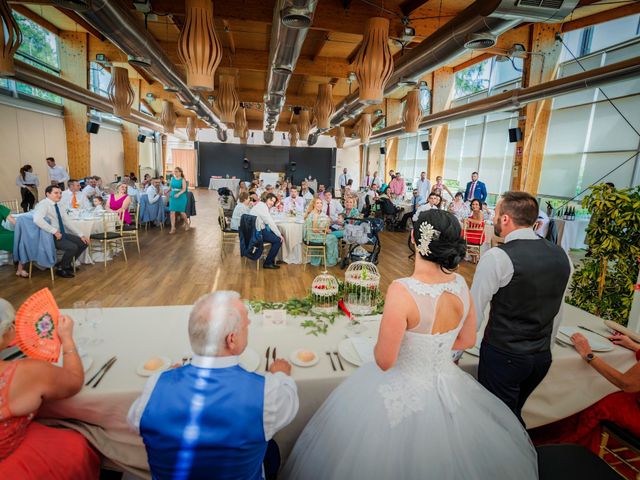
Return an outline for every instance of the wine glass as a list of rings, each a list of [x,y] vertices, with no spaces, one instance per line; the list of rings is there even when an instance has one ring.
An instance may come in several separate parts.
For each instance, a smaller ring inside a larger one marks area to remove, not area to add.
[[[357,319],[357,315],[363,313],[368,313],[363,311],[363,306],[362,301],[361,294],[351,292],[346,295],[344,303],[346,308],[350,311],[350,321],[347,327],[347,330],[354,334],[359,334],[365,331],[367,329]]]
[[[97,345],[102,344],[104,340],[98,337],[97,330],[103,319],[103,314],[102,305],[101,301],[90,301],[86,303],[87,318],[87,322],[93,329],[94,333],[92,343],[93,345]]]
[[[80,348],[88,343],[89,339],[88,337],[81,334],[86,333],[86,320],[87,316],[86,307],[86,303],[83,301],[77,301],[73,303],[73,308],[74,312],[72,317],[75,322],[76,328],[75,330],[76,336],[75,342]]]

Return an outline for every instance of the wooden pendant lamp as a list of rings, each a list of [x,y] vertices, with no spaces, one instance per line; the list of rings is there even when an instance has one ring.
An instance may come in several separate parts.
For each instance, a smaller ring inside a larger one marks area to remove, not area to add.
[[[248,133],[248,126],[246,118],[246,113],[244,108],[240,107],[237,111],[235,116],[234,135],[240,139],[240,143],[247,143]]]
[[[4,33],[0,35],[0,77],[15,76],[14,61],[14,55],[22,42],[22,34],[9,6],[6,0],[0,0],[0,33]]]
[[[377,104],[382,103],[384,88],[393,72],[393,57],[388,42],[389,20],[385,18],[375,17],[369,19],[366,24],[363,40],[355,61],[355,71],[359,86],[359,100],[366,104]]]
[[[187,85],[194,90],[214,90],[214,75],[222,57],[223,49],[214,31],[213,12],[213,5],[212,0],[185,0],[185,18],[184,25],[180,33],[178,44],[178,55],[187,68]]]
[[[240,105],[238,94],[235,85],[236,75],[231,73],[225,73],[219,75],[219,85],[218,94],[215,101],[216,103],[216,108],[220,115],[222,121],[230,127],[234,127],[236,113]]]
[[[318,129],[330,129],[330,119],[334,112],[334,106],[332,96],[332,84],[318,84],[318,93],[314,109]]]
[[[367,113],[363,113],[360,118],[357,125],[357,131],[360,138],[362,144],[368,144],[369,140],[372,133],[371,114]]]
[[[163,106],[160,119],[166,133],[173,134],[175,129],[176,121],[176,115],[174,110],[174,106],[172,102],[167,100],[163,100]]]
[[[195,117],[189,116],[188,118],[187,116],[186,132],[188,141],[192,142],[196,142],[197,132],[197,120]]]
[[[308,110],[301,110],[297,122],[300,139],[305,142],[307,141],[311,125],[310,120],[310,114]]]
[[[338,148],[343,148],[345,141],[345,131],[344,127],[338,127],[337,130],[335,137],[335,141],[337,149]]]
[[[409,133],[414,133],[418,131],[419,125],[423,115],[423,111],[420,102],[418,90],[411,90],[407,95],[403,116],[404,130]]]
[[[290,124],[289,136],[290,146],[292,147],[296,147],[298,142],[299,138],[298,126],[296,124],[292,124],[291,126]]]
[[[131,105],[132,107],[135,97],[135,93],[129,81],[127,68],[114,66],[111,69],[111,79],[108,88],[108,96],[114,108],[114,115],[118,117],[125,117],[131,114]]]

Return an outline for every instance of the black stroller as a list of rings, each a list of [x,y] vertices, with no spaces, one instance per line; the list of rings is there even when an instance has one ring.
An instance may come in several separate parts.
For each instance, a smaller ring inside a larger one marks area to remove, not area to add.
[[[384,220],[381,218],[368,218],[364,219],[347,219],[345,225],[343,241],[343,252],[345,252],[341,265],[342,269],[346,268],[351,262],[358,261],[368,261],[377,264],[379,254],[381,250],[381,242],[379,236],[384,227]]]

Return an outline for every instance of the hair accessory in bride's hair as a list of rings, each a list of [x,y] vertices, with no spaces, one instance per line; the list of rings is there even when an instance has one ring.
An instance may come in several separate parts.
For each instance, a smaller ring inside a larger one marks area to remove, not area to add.
[[[420,232],[420,236],[419,241],[417,247],[418,252],[424,256],[428,256],[431,252],[429,247],[433,239],[437,239],[441,233],[434,229],[432,225],[424,221],[419,228]]]

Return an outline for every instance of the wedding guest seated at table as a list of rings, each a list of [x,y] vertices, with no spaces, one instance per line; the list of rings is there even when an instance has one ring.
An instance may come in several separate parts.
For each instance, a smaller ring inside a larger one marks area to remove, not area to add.
[[[461,222],[470,215],[470,211],[468,205],[464,201],[464,196],[463,192],[457,192],[454,197],[453,202],[449,205],[448,210],[451,213]]]
[[[487,203],[483,201],[482,206],[482,208],[483,218],[485,222],[493,222],[493,217],[494,219],[495,214],[494,210],[490,209]]]
[[[66,212],[66,208],[60,208],[59,204],[62,192],[58,186],[50,185],[45,188],[45,198],[37,204],[34,210],[33,221],[41,229],[54,235],[54,240],[55,248],[64,252],[62,259],[57,266],[56,273],[59,277],[68,278],[75,277],[72,268],[72,262],[74,258],[79,258],[82,253],[87,247],[89,240],[85,237],[76,228]],[[46,218],[50,222],[45,221]]]
[[[148,174],[145,174],[143,178],[142,187],[146,189],[147,186],[149,186],[152,180],[151,175],[147,173]]]
[[[432,192],[429,196],[426,204],[421,205],[416,211],[411,219],[415,222],[418,218],[421,212],[426,211],[433,209],[437,209],[442,199],[441,196],[434,192]]]
[[[477,222],[484,222],[484,214],[482,210],[482,205],[481,201],[477,199],[473,199],[470,204],[471,213],[468,217]]]
[[[190,314],[188,328],[190,344],[194,354],[191,364],[154,375],[148,381],[142,394],[131,406],[128,416],[129,424],[139,432],[145,444],[152,477],[157,480],[190,479],[250,479],[273,478],[277,475],[279,458],[273,436],[293,420],[298,411],[299,403],[296,384],[290,376],[291,367],[286,360],[278,359],[271,364],[269,373],[263,375],[249,372],[239,365],[239,357],[247,347],[250,321],[245,307],[237,292],[219,291],[199,298]]]
[[[93,197],[98,193],[96,189],[97,185],[97,177],[89,176],[91,177],[86,177],[85,182],[85,186],[82,190],[82,194],[83,193],[87,199],[91,199]]]
[[[331,192],[327,190],[323,195],[319,194],[319,198],[322,199],[322,211],[330,218],[331,222],[337,222],[338,214],[342,213],[344,209],[341,204],[338,200],[332,198]]]
[[[290,186],[290,195],[284,201],[284,211],[288,213],[288,212],[295,211],[297,215],[304,213],[304,199],[298,195],[298,190],[296,186]]]
[[[146,187],[145,192],[147,195],[149,205],[150,204],[154,204],[161,199],[160,183],[159,179],[155,178],[150,181],[148,186]]]
[[[319,184],[318,186],[318,190],[317,195],[318,193],[319,198],[323,198],[324,193],[326,190],[326,188],[324,184]]]
[[[121,220],[127,225],[131,224],[131,218],[129,210],[129,207],[131,200],[127,192],[127,186],[124,182],[118,185],[115,194],[111,194],[107,206],[107,210],[117,212]]]
[[[239,227],[242,215],[250,213],[251,207],[251,203],[248,192],[240,192],[238,202],[233,211],[231,220],[230,225],[230,229],[236,231],[240,228]]]
[[[271,193],[265,193],[262,200],[254,205],[250,211],[250,215],[256,216],[256,229],[262,233],[263,241],[271,243],[271,247],[263,265],[265,269],[280,269],[279,265],[275,264],[275,260],[281,247],[284,242],[284,238],[281,233],[271,215],[270,210],[274,205],[277,199],[275,195]]]
[[[92,206],[93,204],[92,213],[96,214],[100,214],[104,212],[105,211],[104,206],[104,201],[102,197],[98,196],[94,196],[92,200]]]
[[[301,183],[301,185],[300,196],[306,201],[304,202],[308,202],[312,200],[315,192],[308,185],[308,181],[304,179]]]
[[[67,183],[67,190],[63,191],[61,196],[60,205],[67,209],[83,209],[90,208],[90,202],[81,190],[79,181],[71,178]]]
[[[1,250],[13,253],[14,231],[11,226],[5,224],[7,222],[12,225],[15,225],[16,221],[12,214],[10,209],[4,205],[0,205],[0,250]],[[30,277],[24,269],[23,265],[19,262],[17,262],[16,276],[26,278]],[[2,226],[4,222],[5,226]],[[6,226],[10,228],[5,228]]]
[[[537,445],[564,443],[579,443],[599,455],[601,436],[601,422],[606,420],[618,425],[636,437],[640,437],[640,344],[626,336],[617,333],[609,337],[610,341],[633,352],[638,362],[625,372],[620,371],[613,367],[602,358],[593,354],[588,340],[581,333],[575,333],[571,338],[576,350],[589,365],[612,384],[620,390],[605,397],[593,405],[578,413],[560,421],[531,430],[532,441]],[[589,384],[585,384],[584,389],[589,388]]]
[[[82,363],[73,340],[73,321],[68,317],[61,315],[56,333],[62,345],[63,362],[61,368],[46,361],[26,358],[21,360],[0,361],[0,478],[8,480],[42,480],[46,479],[95,480],[100,476],[100,458],[81,434],[71,430],[48,427],[32,420],[43,402],[68,398],[79,392],[83,385],[84,376]],[[12,344],[15,340],[14,308],[5,300],[0,298],[0,351]]]
[[[419,206],[424,205],[424,199],[420,196],[418,188],[414,188],[412,194],[411,209],[404,214],[399,223],[399,228],[402,232],[406,230],[407,221],[415,215]]]
[[[326,210],[320,198],[316,198],[309,206],[305,216],[304,233],[306,242],[315,243],[319,244],[324,242],[326,251],[326,266],[332,266],[336,265],[339,259],[337,237],[328,233],[332,222],[331,218],[325,214]],[[322,263],[322,258],[317,257],[311,257],[310,263],[316,267]],[[330,195],[330,191],[325,193]]]

